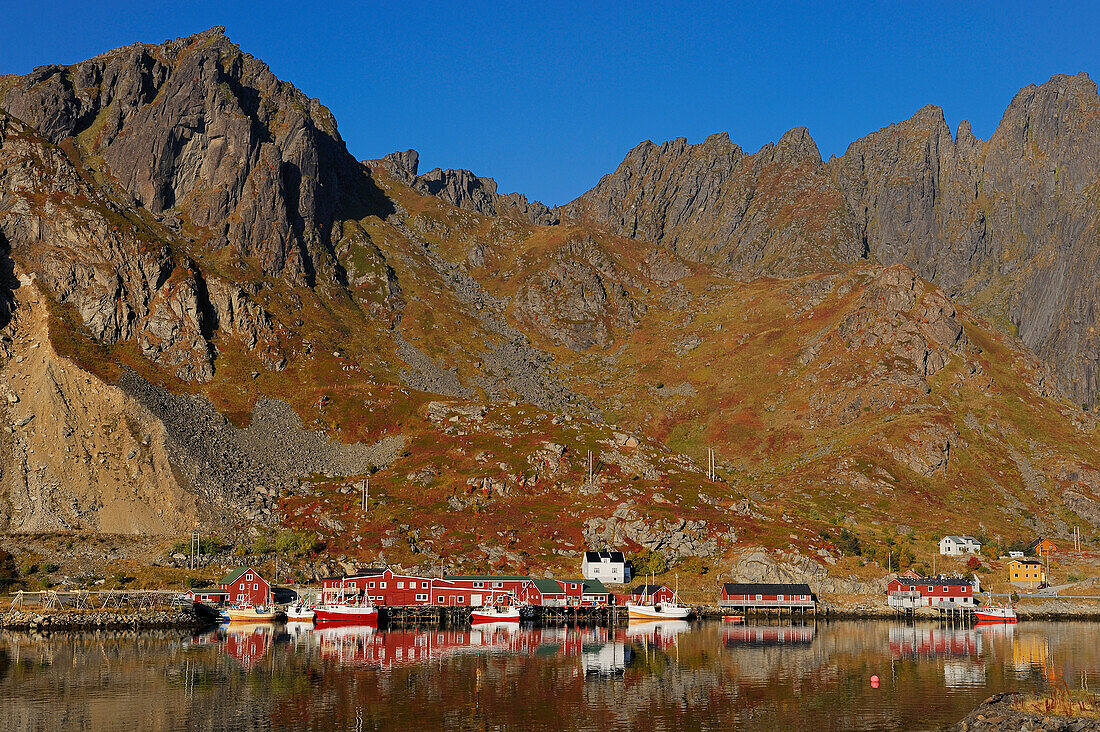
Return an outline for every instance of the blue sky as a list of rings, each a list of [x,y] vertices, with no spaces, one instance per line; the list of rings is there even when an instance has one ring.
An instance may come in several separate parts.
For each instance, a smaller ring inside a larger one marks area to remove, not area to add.
[[[1100,10],[1088,4],[996,3],[750,3],[503,3],[331,2],[307,11],[308,3],[92,2],[21,3],[7,8],[0,36],[0,73],[24,73],[39,64],[73,62],[134,41],[158,42],[219,24],[246,51],[267,61],[275,73],[332,108],[350,150],[359,158],[378,157],[395,149],[417,148],[422,167],[464,167],[497,179],[502,192],[517,190],[552,204],[566,202],[590,187],[642,139],[662,141],[683,135],[694,142],[722,130],[751,152],[795,126],[807,125],[825,157],[843,152],[849,142],[932,103],[942,106],[950,126],[969,118],[978,137],[988,138],[1016,90],[1059,73],[1100,73]]]

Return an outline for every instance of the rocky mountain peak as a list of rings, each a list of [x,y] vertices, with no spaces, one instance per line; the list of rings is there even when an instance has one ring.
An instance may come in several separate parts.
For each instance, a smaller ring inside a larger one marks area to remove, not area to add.
[[[370,205],[369,176],[347,152],[330,111],[272,73],[266,64],[240,51],[218,27],[207,31],[156,46],[139,44],[121,48],[74,65],[43,67],[11,83],[0,100],[0,106],[29,123],[55,143],[71,137],[87,157],[101,157],[108,171],[132,197],[154,214],[172,213],[194,226],[196,240],[213,249],[228,245],[241,255],[254,260],[263,272],[311,285],[319,268],[327,279],[339,279],[334,272],[330,231],[344,197],[354,191],[360,205]]]
[[[813,164],[821,163],[821,157],[818,147],[806,127],[795,127],[785,133],[775,145],[776,157],[777,162],[788,165],[795,165],[805,162]]]
[[[419,153],[412,148],[403,152],[396,151],[387,155],[382,159],[381,164],[385,167],[397,178],[403,182],[410,185],[414,182],[418,174],[419,160]]]
[[[559,223],[559,217],[547,206],[538,201],[531,201],[519,193],[499,194],[494,178],[481,177],[466,169],[446,169],[436,168],[424,174],[418,174],[419,154],[415,149],[387,154],[377,164],[388,171],[394,178],[424,194],[437,197],[457,207],[488,216],[508,216],[525,220],[538,225],[553,225]]]
[[[683,137],[658,145],[648,141],[633,148],[613,174],[606,175],[595,187],[561,209],[565,217],[604,225],[617,233],[666,245],[686,258],[719,265],[743,275],[777,274],[783,275],[832,269],[839,263],[860,260],[863,250],[846,221],[837,215],[842,209],[840,195],[823,174],[819,150],[805,128],[795,128],[753,155],[747,155],[723,133],[709,136],[703,143],[690,144]]]

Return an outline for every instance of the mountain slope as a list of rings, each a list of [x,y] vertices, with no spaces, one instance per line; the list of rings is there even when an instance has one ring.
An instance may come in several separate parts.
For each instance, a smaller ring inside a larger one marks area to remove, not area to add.
[[[903,194],[870,192],[890,163],[838,172],[801,130],[749,157],[722,138],[638,149],[613,200],[637,205],[638,217],[609,232],[598,206],[620,179],[614,175],[558,225],[540,226],[499,197],[473,198],[474,178],[453,170],[425,180],[408,154],[362,165],[349,157],[322,107],[276,79],[216,30],[157,46],[130,46],[82,63],[4,79],[0,148],[0,231],[4,236],[3,368],[11,386],[2,484],[12,532],[51,528],[180,532],[198,526],[232,535],[277,524],[318,533],[329,547],[317,572],[372,560],[422,567],[575,570],[577,551],[603,545],[654,549],[673,559],[725,563],[746,547],[766,546],[802,568],[829,565],[835,591],[853,591],[858,568],[833,541],[842,526],[872,545],[925,554],[942,531],[982,531],[1000,545],[1036,531],[1059,535],[1085,521],[1100,531],[1100,477],[1094,421],[1055,394],[1052,375],[1023,344],[903,265],[886,267],[863,258],[872,241],[852,211],[857,178],[870,211]],[[159,491],[133,493],[132,461],[148,459]],[[51,391],[33,380],[51,369],[77,375]],[[712,481],[701,467],[709,447],[718,453],[720,478]],[[63,480],[72,454],[90,459],[70,484]],[[124,433],[108,415],[139,413],[138,423]],[[126,147],[137,137],[149,142],[151,154]],[[704,198],[715,219],[697,217]]]
[[[964,121],[953,140],[940,109],[929,105],[904,122],[890,126],[854,142],[843,156],[821,164],[815,148],[803,145],[795,187],[762,186],[754,160],[761,155],[770,160],[784,143],[747,157],[724,136],[712,136],[698,146],[678,140],[659,147],[644,142],[594,188],[561,209],[565,215],[607,226],[616,232],[671,246],[688,258],[722,265],[736,272],[776,276],[831,269],[858,261],[863,254],[884,264],[904,263],[975,307],[987,317],[1014,330],[1056,370],[1060,387],[1078,403],[1094,403],[1097,393],[1096,259],[1100,250],[1099,99],[1094,81],[1081,74],[1055,77],[1043,85],[1028,87],[1015,96],[990,141],[978,141]],[[760,242],[779,242],[780,257],[761,254]]]

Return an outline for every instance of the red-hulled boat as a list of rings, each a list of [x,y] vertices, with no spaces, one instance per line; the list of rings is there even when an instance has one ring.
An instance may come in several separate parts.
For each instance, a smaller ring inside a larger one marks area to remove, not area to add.
[[[975,610],[975,617],[980,622],[1012,623],[1016,623],[1017,619],[1015,611],[1013,607],[1005,605],[991,605],[989,606],[980,607]]]
[[[378,625],[378,609],[372,605],[324,604],[314,608],[316,622],[339,622],[345,624]]]

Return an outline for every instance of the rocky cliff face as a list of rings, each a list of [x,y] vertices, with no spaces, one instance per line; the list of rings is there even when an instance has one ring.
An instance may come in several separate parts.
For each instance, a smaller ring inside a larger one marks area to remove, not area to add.
[[[564,216],[596,222],[622,234],[666,244],[688,258],[717,264],[754,276],[830,270],[867,256],[886,264],[904,263],[951,295],[961,297],[995,321],[1013,325],[1021,338],[1056,369],[1062,389],[1078,402],[1093,403],[1097,398],[1098,307],[1100,296],[1095,274],[1100,263],[1100,142],[1100,104],[1095,83],[1086,75],[1056,76],[1043,85],[1026,87],[1013,99],[991,140],[979,141],[964,121],[953,138],[938,107],[926,106],[909,119],[854,141],[843,156],[823,164],[804,129],[787,133],[779,143],[750,156],[718,134],[695,146],[680,139],[659,146],[646,142],[631,151],[616,171],[562,210]]]
[[[560,210],[565,217],[603,224],[617,233],[659,243],[690,259],[715,264],[746,277],[790,275],[829,270],[861,260],[865,251],[844,211],[842,194],[825,173],[818,150],[805,128],[795,128],[751,156],[746,154],[723,133],[709,136],[702,144],[690,145],[683,137],[659,146],[647,141],[633,149],[615,172],[604,177],[597,186]]]
[[[508,216],[525,220],[538,225],[555,225],[561,220],[552,209],[538,201],[530,201],[521,193],[501,194],[497,192],[497,184],[495,179],[480,177],[465,169],[434,169],[424,174],[418,174],[419,158],[416,150],[391,153],[378,162],[400,181],[425,194],[438,197],[457,207],[489,216]]]
[[[9,78],[0,104],[14,116],[32,125],[54,144],[74,137],[83,151],[101,164],[148,212],[177,216],[191,237],[214,249],[229,245],[237,255],[253,260],[266,275],[285,275],[298,282],[311,283],[320,269],[326,279],[339,278],[332,256],[332,226],[342,205],[371,206],[368,174],[348,155],[329,110],[273,75],[264,63],[242,52],[217,28],[157,46],[138,43],[71,66],[44,66],[23,77]]]
[[[1060,279],[1042,269],[1075,253],[1089,266],[1089,172],[1044,178],[1043,159],[1006,132],[1020,125],[1068,162],[1075,158],[1048,117],[1083,114],[1087,83],[1075,108],[1064,93],[1028,92],[991,143],[949,133],[935,108],[859,142],[845,158],[823,163],[804,129],[748,156],[723,136],[642,147],[568,212],[581,220],[536,227],[547,212],[463,170],[419,174],[415,152],[387,156],[376,176],[347,156],[325,113],[214,31],[158,46],[132,46],[80,64],[0,79],[0,130],[0,341],[0,500],[10,507],[7,530],[187,531],[201,518],[232,516],[253,526],[279,523],[322,536],[340,562],[388,561],[429,566],[444,555],[505,571],[570,567],[584,547],[608,542],[719,562],[736,542],[841,562],[823,531],[843,523],[871,544],[923,542],[949,524],[1007,539],[1028,531],[1065,535],[1070,510],[1084,521],[1097,521],[1095,419],[1057,398],[1033,353],[952,298],[959,292],[987,311],[1022,312],[1029,300],[1050,296],[1056,314],[1062,285],[1089,286],[1076,271]],[[1032,200],[1027,176],[1055,198],[1071,183],[1078,197],[1031,220],[1013,207]],[[1074,334],[1087,326],[1053,314],[1048,327]],[[1044,230],[1079,248],[1042,249]],[[719,463],[717,479],[699,467],[711,449]],[[1020,333],[1042,335],[1042,321],[1019,321]],[[358,508],[370,473],[371,510]],[[866,255],[901,264],[862,263]]]
[[[1096,354],[1100,351],[1095,318],[1100,295],[1094,274],[1100,261],[1100,172],[1100,103],[1095,84],[1086,74],[1055,76],[1043,85],[1026,87],[1015,96],[989,142],[977,141],[964,121],[953,140],[938,108],[926,107],[908,121],[888,127],[853,143],[843,157],[829,162],[827,168],[843,192],[871,255],[886,263],[904,262],[954,295],[965,297],[992,318],[1012,321],[1022,339],[1056,368],[1063,388],[1079,402],[1094,402],[1097,392]]]
[[[182,253],[182,238],[125,199],[125,195],[109,186],[95,185],[87,171],[74,163],[75,149],[51,144],[20,121],[0,112],[0,231],[13,259],[19,262],[25,272],[34,274],[49,295],[60,304],[71,305],[93,338],[106,345],[133,339],[147,358],[164,366],[182,380],[208,381],[213,374],[214,349],[212,340],[217,329],[241,340],[272,369],[283,363],[270,317],[241,288],[213,276],[206,280],[194,261]]]

